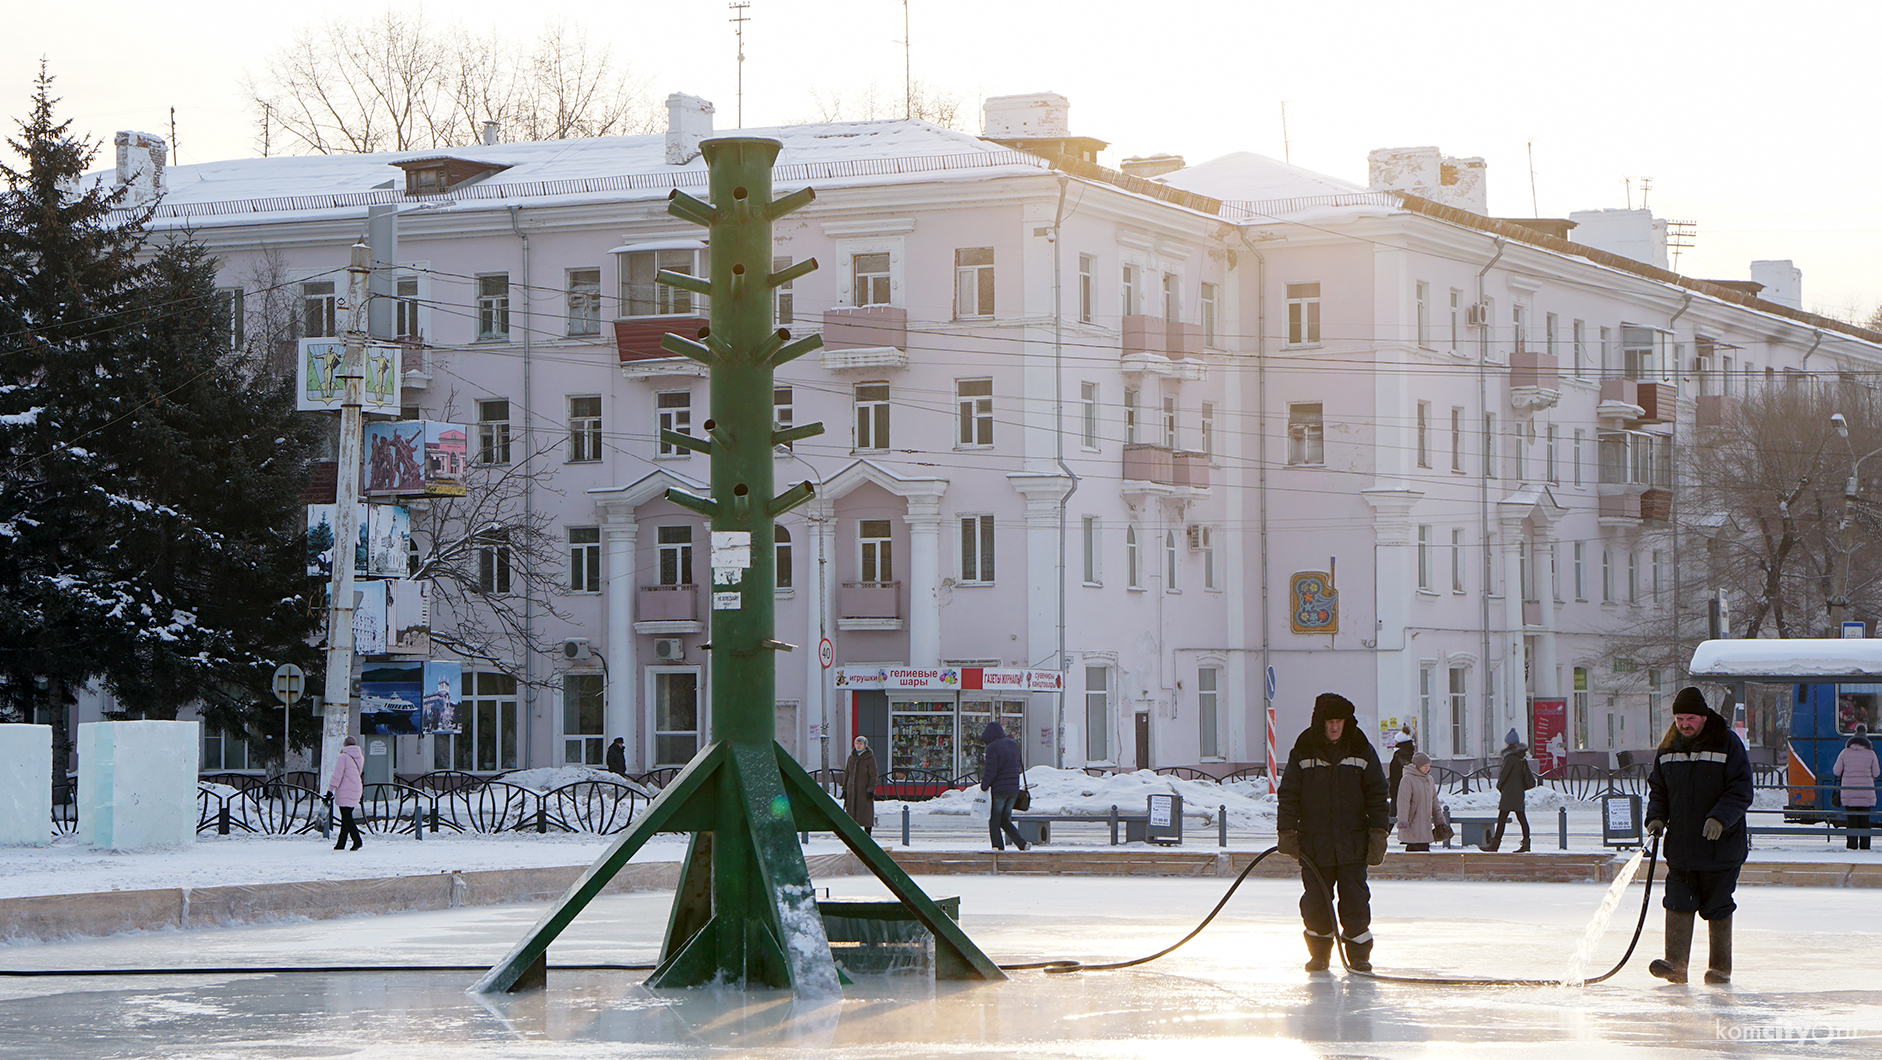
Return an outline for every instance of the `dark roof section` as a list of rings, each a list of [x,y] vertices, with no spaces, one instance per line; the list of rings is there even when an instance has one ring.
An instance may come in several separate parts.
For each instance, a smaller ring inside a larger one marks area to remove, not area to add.
[[[1556,218],[1500,218],[1502,220],[1529,228],[1543,234],[1567,240],[1569,232],[1580,224],[1571,220]]]
[[[1518,222],[1491,218],[1433,202],[1413,195],[1404,194],[1401,201],[1407,211],[1555,252],[1582,258],[1609,267],[1758,311],[1787,318],[1809,327],[1842,333],[1867,342],[1882,344],[1882,333],[1841,321],[1760,299],[1730,285],[1690,278],[1615,254],[1538,232]]]
[[[1222,201],[1195,193],[1174,188],[1166,184],[1120,172],[1063,153],[1050,158],[1053,167],[1077,177],[1107,184],[1123,190],[1210,215],[1219,216],[1223,205]]]

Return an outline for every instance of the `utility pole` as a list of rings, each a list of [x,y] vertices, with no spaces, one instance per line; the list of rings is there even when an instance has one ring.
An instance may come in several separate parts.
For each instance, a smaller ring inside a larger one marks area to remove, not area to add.
[[[904,8],[904,37],[902,42],[904,46],[905,68],[905,120],[912,119],[912,68],[910,54],[911,43],[909,13],[909,0],[902,0]]]
[[[341,376],[344,387],[337,461],[333,556],[330,589],[328,644],[326,655],[325,706],[320,773],[330,771],[349,729],[354,648],[354,566],[358,535],[359,477],[363,424],[362,412],[367,286],[370,270],[370,248],[358,242],[352,247],[348,273],[347,318]],[[317,784],[324,787],[326,776],[316,776]]]
[[[727,5],[734,15],[728,20],[735,24],[737,39],[737,87],[736,110],[737,123],[740,128],[744,127],[742,115],[742,66],[745,57],[743,51],[743,25],[749,19],[745,12],[750,6],[749,0],[736,0]]]

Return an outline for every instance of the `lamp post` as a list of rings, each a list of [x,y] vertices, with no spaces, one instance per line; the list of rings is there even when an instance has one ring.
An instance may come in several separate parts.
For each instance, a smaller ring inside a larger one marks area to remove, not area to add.
[[[1837,592],[1827,603],[1832,625],[1837,636],[1841,636],[1843,618],[1847,605],[1852,562],[1853,542],[1852,508],[1858,500],[1859,471],[1863,462],[1881,452],[1882,448],[1875,449],[1858,457],[1854,452],[1847,421],[1841,413],[1830,416],[1831,425],[1843,440],[1851,461],[1849,475],[1845,482],[1844,495],[1845,504],[1839,527],[1840,544],[1843,555],[1843,565],[1838,578]]]

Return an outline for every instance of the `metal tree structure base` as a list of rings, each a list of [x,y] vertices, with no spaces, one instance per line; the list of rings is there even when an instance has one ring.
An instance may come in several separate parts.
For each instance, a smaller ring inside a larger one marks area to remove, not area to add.
[[[813,496],[808,482],[773,496],[773,446],[821,433],[821,423],[776,430],[771,414],[774,368],[821,346],[818,336],[795,341],[774,326],[772,290],[817,268],[814,259],[771,273],[771,221],[815,198],[808,188],[773,201],[770,171],[782,144],[773,139],[729,137],[702,142],[712,204],[674,191],[668,212],[711,229],[710,278],[661,272],[657,282],[710,297],[710,324],[695,341],[667,334],[663,347],[709,366],[712,417],[704,423],[705,440],[663,430],[662,441],[711,457],[711,499],[669,490],[669,500],[709,518],[712,531],[712,740],[519,943],[473,987],[477,992],[502,992],[544,986],[548,946],[654,834],[692,832],[657,968],[648,986],[687,987],[715,984],[792,989],[802,995],[833,995],[844,980],[834,962],[796,833],[833,831],[934,936],[937,978],[1001,980],[1006,976],[774,740],[775,651],[792,649],[775,639],[775,519]]]

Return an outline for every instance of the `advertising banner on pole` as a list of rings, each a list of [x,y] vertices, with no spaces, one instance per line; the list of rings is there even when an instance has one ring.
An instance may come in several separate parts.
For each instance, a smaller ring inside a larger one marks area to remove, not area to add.
[[[461,733],[461,723],[458,705],[458,691],[461,679],[461,662],[428,660],[423,665],[423,686],[421,731],[426,734],[454,735]]]
[[[299,339],[301,383],[296,408],[302,411],[333,411],[339,409],[344,399],[345,384],[341,369],[345,354],[345,340],[337,337]],[[365,351],[361,410],[366,413],[396,416],[401,412],[401,371],[402,347],[388,343],[367,343]]]
[[[1537,699],[1532,701],[1532,748],[1540,769],[1546,772],[1566,763],[1567,746],[1566,725],[1566,699]]]
[[[432,496],[464,496],[467,462],[467,431],[463,426],[440,421],[407,420],[371,423],[365,426],[362,447],[364,494],[369,497]]]

